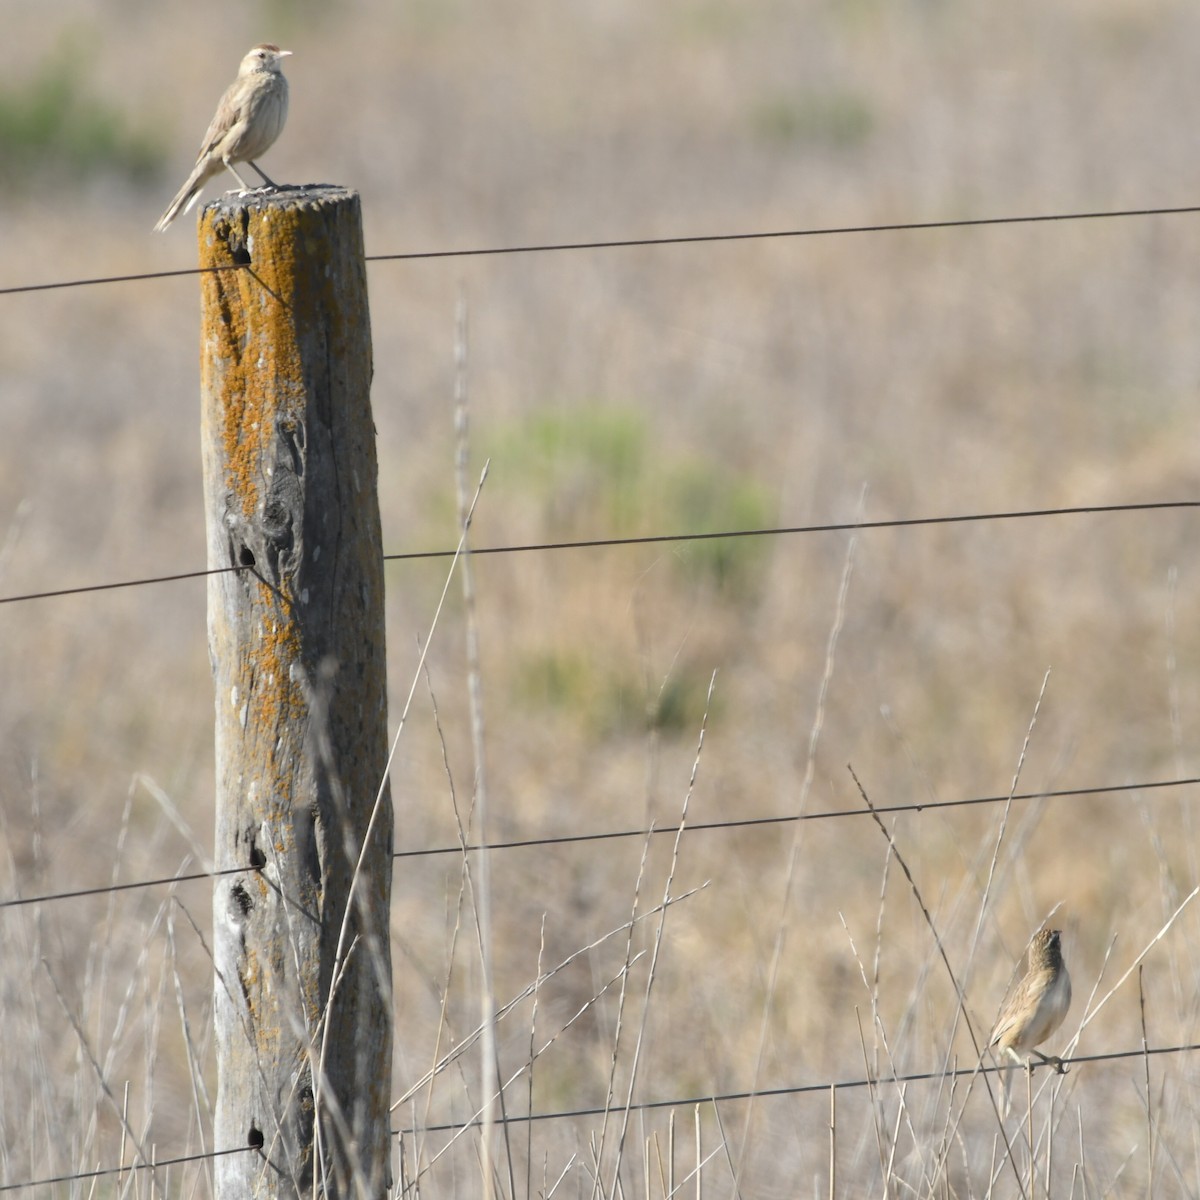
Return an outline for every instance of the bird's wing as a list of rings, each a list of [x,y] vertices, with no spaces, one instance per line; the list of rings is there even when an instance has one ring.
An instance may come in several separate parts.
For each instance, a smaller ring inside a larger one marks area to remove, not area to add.
[[[216,143],[238,119],[240,78],[230,85],[223,94],[208,128],[203,138],[197,161],[211,153]]]

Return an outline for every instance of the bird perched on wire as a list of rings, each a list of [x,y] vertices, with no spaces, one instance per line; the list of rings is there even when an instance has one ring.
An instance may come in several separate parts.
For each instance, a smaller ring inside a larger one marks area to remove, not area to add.
[[[1043,1054],[1035,1048],[1059,1028],[1065,1017],[1071,1003],[1071,982],[1061,951],[1061,930],[1043,929],[1033,939],[1029,948],[1027,973],[1004,1003],[989,1040],[989,1047],[995,1050],[998,1058],[1006,1058],[1015,1063],[1027,1064],[1031,1054],[1063,1073],[1062,1059]],[[1008,1079],[1011,1074],[1011,1066],[1005,1071],[1002,1086],[1005,1115],[1009,1108]]]
[[[203,141],[196,163],[189,177],[155,226],[155,231],[164,231],[181,212],[187,212],[194,205],[204,185],[224,168],[228,168],[245,192],[251,190],[237,171],[235,164],[248,162],[268,186],[277,187],[253,161],[265,153],[278,138],[285,124],[288,107],[288,85],[281,68],[281,60],[292,53],[273,44],[259,44],[242,59],[237,77],[223,95]]]

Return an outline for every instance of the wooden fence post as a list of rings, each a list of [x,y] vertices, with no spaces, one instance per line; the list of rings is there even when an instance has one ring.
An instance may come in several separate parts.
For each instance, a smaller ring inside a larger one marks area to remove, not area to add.
[[[216,1159],[216,1200],[286,1197],[383,1198],[388,1187],[392,996],[389,934],[392,810],[384,778],[387,744],[383,577],[374,431],[369,396],[372,367],[360,204],[356,193],[327,186],[225,197],[204,209],[199,227],[200,267],[244,267],[202,274],[202,433],[209,569],[242,568],[209,577],[209,642],[216,693],[217,817],[214,855],[218,868],[247,868],[217,880],[214,898],[215,1025],[218,1067],[215,1149],[253,1148]]]

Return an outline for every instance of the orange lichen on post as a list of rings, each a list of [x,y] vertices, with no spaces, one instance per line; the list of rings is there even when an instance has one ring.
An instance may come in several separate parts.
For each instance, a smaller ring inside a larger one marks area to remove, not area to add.
[[[202,429],[209,568],[209,642],[216,688],[217,816],[214,856],[220,867],[249,867],[255,874],[219,878],[214,896],[218,1073],[217,1138],[221,1145],[238,1145],[249,1129],[270,1130],[276,1171],[263,1173],[253,1156],[220,1160],[217,1197],[308,1194],[320,1146],[322,1179],[374,1179],[370,1194],[383,1195],[388,1145],[387,1081],[391,1036],[389,938],[392,818],[384,777],[387,749],[382,559],[373,422],[370,406],[371,354],[360,212],[357,196],[336,188],[303,188],[226,198],[205,209],[199,226],[202,278]],[[361,852],[362,875],[351,889],[352,869]],[[360,946],[350,959],[338,959],[339,947]]]
[[[303,395],[302,365],[294,319],[284,298],[296,294],[296,259],[284,230],[274,229],[270,238],[253,236],[252,213],[240,232],[233,220],[217,217],[201,225],[201,257],[208,251],[216,271],[202,276],[204,293],[202,339],[217,352],[203,355],[203,364],[221,374],[220,385],[226,401],[219,414],[228,485],[250,514],[257,497],[255,470],[265,452],[262,440],[277,420],[288,418],[287,408]],[[274,251],[239,269],[234,269],[246,244],[269,247]],[[298,223],[302,214],[297,210],[283,210],[272,222]]]

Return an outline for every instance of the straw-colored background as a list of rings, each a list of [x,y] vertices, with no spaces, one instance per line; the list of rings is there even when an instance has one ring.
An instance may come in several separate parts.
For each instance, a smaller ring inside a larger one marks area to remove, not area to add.
[[[238,4],[10,4],[0,54],[0,285],[193,266],[193,213],[160,238],[149,230],[185,174],[217,99],[249,45],[272,39],[292,48],[290,124],[262,165],[278,180],[340,182],[362,192],[368,254],[1190,204],[1200,195],[1200,14],[1185,2],[681,2]],[[453,546],[453,315],[460,290],[469,308],[472,477],[491,459],[473,536],[481,544],[1196,498],[1195,400],[1200,377],[1200,224],[1172,217],[381,264],[369,269],[386,550]],[[1047,670],[1050,674],[1018,790],[1126,784],[1194,775],[1200,680],[1195,514],[1184,510],[869,532],[858,536],[840,615],[847,535],[522,555],[476,561],[493,839],[645,827],[679,818],[713,671],[718,673],[690,820],[862,808],[847,763],[878,805],[1007,793]],[[878,946],[878,1011],[900,1071],[973,1057],[924,920],[900,874],[877,828],[860,817],[684,838],[672,890],[709,885],[668,915],[634,1097],[649,1100],[863,1077],[860,1019],[875,1071],[889,1071],[850,938],[870,975]],[[211,706],[201,581],[0,606],[2,894],[38,893],[174,873],[212,829]],[[203,567],[194,278],[0,297],[0,593],[8,595]],[[206,955],[207,889],[197,884],[2,912],[1,1179],[15,1181],[117,1161],[118,1129],[66,1009],[159,1157],[210,1147],[196,1078],[212,1088]],[[1057,1051],[1078,1024],[1114,938],[1101,996],[1197,882],[1192,788],[1015,804],[984,901],[1000,807],[904,815],[895,831],[985,1033],[1026,939],[1056,904],[1077,996]],[[628,918],[643,844],[633,840],[494,855],[496,995],[503,1001],[535,977],[542,929],[550,965]],[[448,970],[461,867],[454,855],[400,861],[395,872],[398,1096],[433,1063],[442,993],[449,987],[447,1048],[478,1020],[477,952],[466,933]],[[1092,1194],[1144,1195],[1150,1163],[1142,1063],[1075,1067],[1057,1097],[1055,1171],[1065,1193],[1077,1168]],[[741,1104],[721,1110],[744,1196],[825,1189],[827,1097],[760,1101],[745,1145]],[[422,684],[394,775],[398,850],[454,844],[456,823],[428,688]],[[604,1103],[618,1008],[610,992],[535,1066],[533,1108],[545,1111]],[[1190,910],[1145,960],[1150,1041],[1186,1043],[1196,1037],[1197,923]],[[1152,1063],[1156,1192],[1196,1191],[1192,1058]],[[455,599],[431,652],[431,678],[463,819],[472,777],[461,603]],[[407,692],[445,570],[439,562],[388,568],[393,718]],[[546,1036],[617,973],[626,949],[617,937],[545,985],[537,1023]],[[917,1186],[946,1109],[932,1085],[913,1085],[894,1173]],[[976,1085],[949,1178],[961,1193],[984,1194],[995,1123]],[[866,1093],[851,1094],[838,1128],[844,1186],[881,1186]],[[599,1121],[514,1133],[543,1193]],[[1080,1054],[1141,1045],[1136,975],[1083,1033]],[[471,1115],[475,1063],[397,1114],[397,1126]],[[451,1170],[422,1180],[430,1196],[479,1185],[474,1148],[463,1139]],[[616,1078],[627,1081],[647,977],[643,960],[625,1016]],[[529,1006],[501,1027],[509,1070],[529,1056]],[[641,905],[662,899],[671,839],[654,839]],[[641,1189],[642,1138],[666,1128],[659,1113],[630,1132],[626,1185]],[[727,1195],[731,1169],[723,1152],[705,1178]],[[188,1064],[183,1015],[200,1061]]]

